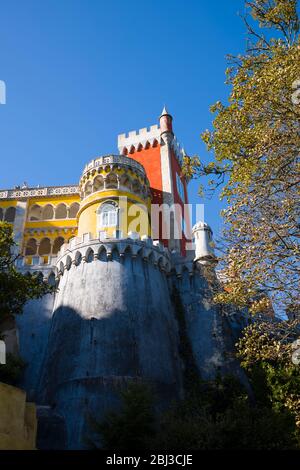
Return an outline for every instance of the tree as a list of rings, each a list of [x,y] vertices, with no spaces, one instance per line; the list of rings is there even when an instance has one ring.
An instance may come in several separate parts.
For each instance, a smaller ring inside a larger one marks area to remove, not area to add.
[[[39,298],[48,293],[54,292],[54,287],[47,284],[36,274],[23,274],[18,271],[15,266],[15,262],[17,257],[12,254],[15,244],[13,238],[13,233],[11,224],[4,222],[0,222],[0,339],[5,339],[4,335],[1,336],[1,330],[5,324],[13,318],[17,314],[22,313],[23,308],[27,300]],[[0,381],[2,381],[13,384],[17,382],[23,369],[26,365],[21,358],[9,352],[6,358],[6,364],[0,366]]]
[[[299,445],[295,428],[295,420],[290,410],[286,408],[279,410],[273,409],[269,402],[254,404],[248,398],[246,392],[238,381],[232,377],[218,378],[212,381],[202,381],[198,386],[198,394],[187,393],[184,399],[173,403],[168,409],[154,412],[155,398],[147,386],[140,384],[131,384],[128,389],[121,393],[121,407],[119,412],[108,413],[101,422],[93,422],[92,427],[95,437],[93,443],[97,448],[114,450],[173,451],[181,451],[223,449],[296,449]]]
[[[299,23],[296,0],[255,0],[246,2],[250,14],[244,18],[248,33],[248,46],[245,54],[237,57],[229,57],[230,65],[226,72],[227,84],[231,87],[228,104],[218,102],[210,109],[215,115],[212,130],[203,132],[202,137],[208,149],[214,153],[214,161],[204,166],[198,157],[186,157],[184,163],[187,176],[213,175],[211,182],[213,188],[223,185],[222,197],[227,199],[228,207],[223,213],[225,225],[224,234],[226,249],[220,265],[227,281],[225,289],[217,295],[216,300],[249,307],[252,312],[259,312],[269,307],[271,301],[279,313],[290,309],[298,310],[300,302],[298,291],[299,278],[300,198],[299,190],[300,176],[300,120],[300,59]]]
[[[5,222],[0,222],[0,320],[2,321],[13,315],[22,313],[23,308],[27,300],[32,299],[40,298],[45,294],[54,292],[54,288],[41,280],[37,274],[32,273],[23,274],[16,269],[15,265],[16,257],[12,254],[12,250],[15,245],[13,238],[12,225]]]
[[[91,420],[91,428],[96,436],[93,446],[109,450],[132,450],[136,449],[143,450],[150,448],[149,443],[155,431],[154,399],[150,387],[142,383],[133,384],[128,385],[120,394],[121,402],[121,408],[119,412],[108,412],[103,420],[99,422]]]
[[[262,405],[271,405],[273,410],[280,413],[286,410],[290,411],[293,415],[297,426],[300,430],[300,374],[299,361],[292,360],[295,355],[295,349],[300,349],[299,339],[300,327],[300,323],[298,319],[283,321],[270,320],[256,322],[246,328],[238,344],[238,356],[241,360],[241,364],[246,371],[251,382],[257,401]]]

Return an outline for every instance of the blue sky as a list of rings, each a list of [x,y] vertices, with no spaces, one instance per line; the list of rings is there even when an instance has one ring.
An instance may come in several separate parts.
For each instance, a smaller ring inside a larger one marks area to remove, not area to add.
[[[174,118],[174,129],[178,139],[184,146],[188,154],[197,154],[207,162],[210,157],[200,139],[200,133],[211,126],[212,117],[208,107],[218,100],[226,100],[230,89],[225,84],[226,54],[244,52],[246,41],[244,25],[237,13],[244,12],[244,0],[216,0],[209,2],[197,0],[42,0],[1,0],[0,57],[0,79],[5,81],[7,89],[7,104],[0,106],[0,149],[1,161],[0,188],[9,188],[26,181],[30,186],[76,184],[86,162],[98,155],[117,152],[117,134],[155,124],[165,103]],[[217,235],[222,223],[218,213],[225,203],[219,203],[217,194],[212,200],[205,200],[205,217]],[[190,203],[203,202],[197,195],[198,182],[192,182],[189,189]]]

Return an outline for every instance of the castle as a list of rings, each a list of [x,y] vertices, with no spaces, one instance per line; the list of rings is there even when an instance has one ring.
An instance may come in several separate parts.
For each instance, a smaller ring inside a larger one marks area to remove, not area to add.
[[[17,317],[18,338],[20,354],[27,364],[21,386],[38,406],[41,433],[40,448],[80,449],[85,447],[85,438],[89,434],[88,415],[100,419],[107,411],[118,407],[120,390],[129,382],[146,381],[153,384],[163,406],[184,395],[184,372],[186,367],[181,352],[182,322],[178,320],[178,307],[184,312],[184,327],[199,374],[207,380],[219,373],[241,373],[231,351],[245,319],[233,309],[229,315],[224,315],[224,307],[213,304],[211,284],[218,282],[214,269],[216,261],[211,244],[213,231],[202,221],[197,222],[192,231],[196,249],[192,250],[186,227],[190,225],[189,215],[184,212],[184,205],[188,203],[187,182],[182,171],[182,161],[185,155],[174,135],[171,115],[164,109],[157,125],[120,135],[118,139],[119,155],[98,156],[85,166],[78,185],[61,187],[22,187],[0,191],[0,219],[12,222],[18,255],[17,266],[21,272],[38,272],[46,282],[57,285],[57,292],[26,304],[23,314]],[[173,206],[183,210],[183,221],[168,209]],[[154,206],[160,208],[155,222],[152,210]]]

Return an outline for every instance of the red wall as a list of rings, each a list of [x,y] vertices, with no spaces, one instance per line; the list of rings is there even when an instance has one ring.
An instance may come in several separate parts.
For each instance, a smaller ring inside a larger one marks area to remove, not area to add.
[[[142,164],[145,170],[150,183],[150,187],[152,196],[152,203],[157,204],[163,204],[163,195],[160,151],[160,147],[159,143],[156,147],[152,147],[131,153],[127,155]],[[172,151],[171,161],[174,197],[174,202],[180,204],[183,212],[183,203],[177,191],[176,174],[177,172],[181,176],[181,168],[175,156]],[[186,182],[182,178],[185,194],[185,203],[188,204]],[[185,237],[181,241],[181,251],[184,256],[185,254]],[[168,246],[168,241],[164,240],[160,237],[165,246]],[[186,224],[190,223],[186,220]],[[160,228],[160,235],[161,233],[161,226]]]
[[[152,202],[158,204],[162,204],[162,176],[161,172],[160,149],[160,144],[155,147],[150,147],[147,149],[143,149],[140,151],[136,151],[127,155],[142,164],[145,170],[150,183],[150,185],[152,196]]]

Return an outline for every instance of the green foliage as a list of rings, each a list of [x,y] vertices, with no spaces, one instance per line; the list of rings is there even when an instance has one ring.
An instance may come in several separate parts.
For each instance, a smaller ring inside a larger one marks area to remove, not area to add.
[[[184,314],[178,293],[175,288],[173,292],[173,300],[180,333],[180,352],[185,368],[185,399],[172,403],[168,410],[158,413],[155,404],[155,397],[149,387],[144,384],[131,384],[121,395],[121,407],[119,412],[108,413],[102,422],[93,422],[93,430],[95,434],[94,445],[99,448],[115,450],[128,450],[132,449],[145,450],[183,451],[221,449],[240,449],[271,450],[300,449],[300,368],[292,363],[293,343],[299,334],[299,321],[258,320],[244,330],[243,335],[237,346],[237,354],[252,386],[252,392],[250,397],[242,384],[233,376],[217,376],[214,380],[206,381],[200,378],[195,365],[185,326]]]
[[[30,299],[34,299],[39,298],[48,293],[54,292],[54,288],[45,283],[36,274],[22,274],[16,270],[15,265],[16,258],[12,253],[15,246],[11,224],[4,222],[0,222],[0,324],[5,325],[5,322],[10,319],[16,314],[20,314],[26,302]],[[0,381],[15,385],[17,383],[21,375],[25,365],[21,358],[15,355],[8,353],[6,357],[6,365],[0,365]]]
[[[150,388],[144,384],[129,384],[127,388],[121,392],[122,407],[119,413],[112,412],[108,413],[105,419],[100,423],[94,422],[92,425],[93,431],[100,436],[101,444],[101,448],[109,450],[132,450],[136,449],[143,450],[147,449],[150,440],[154,434],[154,430],[155,418],[153,406],[153,397]],[[95,442],[96,446],[100,444]]]
[[[269,408],[264,408],[251,405],[246,399],[236,399],[232,404],[214,417],[206,408],[200,407],[192,413],[175,410],[163,416],[160,428],[154,444],[154,448],[169,450],[183,450],[188,451],[192,450],[233,449],[254,449],[258,450],[265,449],[292,449],[297,447],[297,441],[295,435],[294,421],[287,411],[278,413]]]
[[[300,330],[298,320],[277,322],[279,321],[257,321],[245,329],[244,334],[238,344],[238,355],[241,360],[242,365],[247,372],[253,388],[258,403],[265,404],[269,404],[273,410],[280,412],[287,410],[293,415],[296,425],[300,430],[300,366],[292,363],[293,346],[293,342],[298,339]]]
[[[261,312],[269,308],[269,299],[276,303],[278,310],[283,311],[292,307],[299,309],[300,304],[298,287],[299,275],[300,232],[299,227],[300,205],[299,178],[300,162],[299,158],[300,140],[299,124],[300,116],[300,104],[291,98],[300,78],[300,54],[299,25],[296,0],[254,0],[245,2],[250,14],[244,18],[248,34],[247,49],[245,54],[229,58],[229,66],[226,72],[227,83],[230,87],[228,103],[218,102],[210,108],[214,114],[213,129],[202,134],[202,138],[215,159],[206,166],[197,158],[187,159],[184,163],[189,177],[213,175],[215,183],[212,188],[223,187],[222,197],[227,199],[229,207],[223,213],[225,225],[224,236],[226,252],[221,262],[227,287],[218,294],[215,301],[233,303],[241,307],[246,306],[254,313]],[[256,292],[266,292],[264,299],[256,297]]]
[[[99,435],[102,444],[97,443],[97,447],[114,450],[152,450],[180,451],[222,449],[297,449],[298,443],[293,416],[287,409],[275,410],[267,404],[254,404],[250,402],[244,389],[233,377],[227,377],[223,379],[218,378],[214,381],[207,382],[203,381],[198,395],[189,393],[185,400],[173,404],[170,409],[155,416],[154,411],[154,398],[147,387],[139,385],[132,385],[129,390],[122,394],[123,405],[119,413],[109,413],[103,422],[93,426],[93,430]]]
[[[16,258],[12,254],[12,250],[15,244],[13,240],[13,237],[11,224],[4,222],[0,222],[0,318],[3,319],[15,314],[18,314],[22,312],[23,307],[27,300],[39,298],[48,293],[52,293],[54,288],[45,283],[35,274],[22,274],[16,270],[14,263]]]
[[[26,363],[19,357],[10,353],[6,354],[6,364],[0,364],[0,382],[2,382],[13,385],[17,384],[19,380],[26,365]]]

